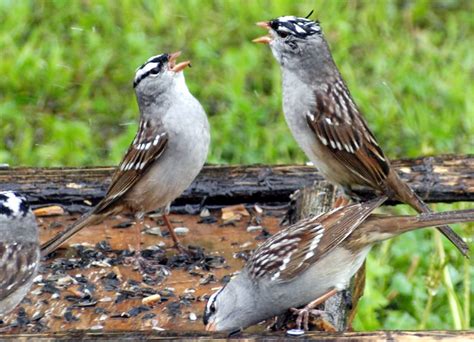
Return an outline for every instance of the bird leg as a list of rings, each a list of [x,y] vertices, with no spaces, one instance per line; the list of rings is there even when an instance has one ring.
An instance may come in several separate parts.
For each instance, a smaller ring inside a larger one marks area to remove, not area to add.
[[[183,253],[188,255],[192,255],[192,253],[180,243],[176,234],[174,231],[174,228],[168,218],[167,214],[163,214],[162,217],[169,231],[171,237],[174,243],[172,247],[177,249],[180,253]]]
[[[142,228],[144,225],[144,215],[142,214],[140,215],[136,215],[137,222],[135,223],[136,235],[138,239],[137,247],[135,248],[134,261],[134,262],[136,269],[138,269],[140,273],[147,273],[147,263],[148,261],[144,258],[142,257],[141,250],[141,246],[142,238],[141,236]]]
[[[328,299],[334,295],[339,291],[335,289],[333,289],[306,305],[303,309],[291,308],[291,310],[293,313],[298,315],[296,322],[297,328],[301,330],[301,324],[304,323],[304,329],[309,331],[309,313],[321,316],[325,316],[325,312],[322,310],[315,310],[314,308]],[[324,322],[326,323],[322,325],[331,326],[333,325],[328,322]]]
[[[342,207],[348,205],[351,201],[352,190],[351,189],[347,187],[343,187],[341,190],[340,186],[337,190],[336,197],[334,202],[332,208],[337,208]]]
[[[134,226],[135,230],[135,235],[137,239],[137,244],[135,248],[134,249],[134,256],[129,259],[130,260],[129,262],[134,265],[134,268],[139,269],[141,272],[144,269],[143,264],[145,261],[141,256],[141,233],[142,227],[144,224],[144,216],[142,215],[135,215],[135,217],[136,221]]]
[[[345,206],[349,204],[350,203],[350,199],[349,199],[345,196],[337,196],[335,200],[332,207],[335,208],[337,208]]]

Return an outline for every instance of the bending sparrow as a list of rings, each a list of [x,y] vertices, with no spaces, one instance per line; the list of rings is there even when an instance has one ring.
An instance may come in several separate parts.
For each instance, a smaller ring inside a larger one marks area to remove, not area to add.
[[[177,248],[183,250],[179,243],[167,216],[170,203],[188,187],[201,170],[207,157],[210,140],[210,129],[206,115],[201,105],[188,90],[182,70],[191,63],[187,61],[175,64],[180,52],[170,54],[163,54],[151,57],[147,62],[137,69],[133,85],[135,90],[140,113],[139,130],[112,178],[111,184],[104,198],[88,213],[84,215],[69,228],[41,246],[41,255],[47,255],[56,249],[64,242],[84,227],[100,223],[109,216],[128,210],[136,214],[139,219],[147,212],[161,208],[165,209],[164,220]]]
[[[273,54],[281,67],[283,84],[283,108],[287,123],[295,139],[308,157],[328,180],[341,186],[347,195],[352,195],[352,187],[356,185],[368,186],[386,195],[409,205],[420,213],[431,212],[430,208],[399,177],[380,147],[353,99],[333,59],[319,23],[308,19],[291,16],[286,16],[265,22],[261,22],[256,24],[269,30],[269,35],[255,39],[254,42],[269,44]],[[469,246],[448,226],[437,227],[460,251],[463,255],[468,256]]]
[[[33,214],[30,209],[25,197],[10,191],[0,192],[0,316],[8,313],[18,305],[28,292],[32,284],[38,269],[40,258],[39,243],[37,225]]]
[[[455,211],[440,213],[425,213],[418,216],[394,216],[371,214],[371,212],[385,201],[386,196],[368,202],[336,208],[329,212],[302,220],[297,223],[282,230],[267,240],[255,250],[239,274],[221,289],[211,295],[204,312],[204,322],[207,331],[226,331],[233,332],[281,314],[291,308],[309,304],[302,310],[292,309],[299,314],[297,321],[298,326],[304,318],[306,329],[308,315],[314,307],[348,286],[351,278],[361,266],[372,246],[376,243],[415,229],[450,223],[474,221],[474,210]]]

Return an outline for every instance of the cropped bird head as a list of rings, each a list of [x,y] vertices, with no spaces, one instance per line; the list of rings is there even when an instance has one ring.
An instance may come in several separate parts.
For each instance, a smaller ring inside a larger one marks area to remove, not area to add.
[[[151,57],[136,70],[133,85],[137,94],[152,95],[158,95],[173,87],[172,85],[184,83],[183,69],[190,65],[190,61],[189,60],[177,63],[177,59],[181,55],[180,51],[169,54],[165,53]]]
[[[2,191],[0,194],[0,217],[10,218],[16,218],[23,217],[27,215],[29,211],[29,204],[24,196],[12,191]]]

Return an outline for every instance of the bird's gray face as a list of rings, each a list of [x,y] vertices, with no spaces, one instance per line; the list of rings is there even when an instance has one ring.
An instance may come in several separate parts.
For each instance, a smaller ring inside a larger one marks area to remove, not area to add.
[[[170,54],[163,54],[151,57],[141,66],[136,71],[133,85],[138,97],[143,96],[147,97],[154,96],[158,96],[163,93],[172,88],[174,84],[183,78],[182,73],[183,69],[190,65],[190,61],[185,61],[180,63],[176,63],[177,58],[180,56],[181,52],[177,52]]]
[[[252,40],[257,43],[269,44],[273,54],[281,66],[290,69],[305,69],[317,57],[318,52],[325,53],[326,44],[324,40],[319,22],[303,18],[292,16],[284,16],[265,22],[260,22],[256,24],[269,30],[269,34]]]
[[[203,318],[204,323],[207,331],[225,331],[231,333],[239,331],[259,322],[264,319],[260,316],[261,312],[257,309],[257,304],[254,299],[254,296],[249,296],[253,292],[248,290],[248,284],[243,284],[242,279],[239,279],[240,275],[230,281],[227,285],[216,292],[212,295],[206,305]]]

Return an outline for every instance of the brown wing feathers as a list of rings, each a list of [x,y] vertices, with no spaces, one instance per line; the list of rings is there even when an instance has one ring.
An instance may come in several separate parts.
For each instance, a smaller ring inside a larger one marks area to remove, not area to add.
[[[41,247],[41,252],[43,256],[47,255],[56,249],[63,243],[83,228],[92,224],[98,224],[109,215],[121,208],[117,206],[117,201],[122,198],[130,190],[149,168],[162,154],[167,147],[168,136],[162,125],[155,124],[151,125],[145,120],[141,120],[139,129],[135,138],[114,174],[112,178],[111,184],[105,196],[92,211],[84,215],[72,225],[45,243]]]
[[[309,125],[317,138],[348,173],[347,183],[356,180],[355,184],[340,184],[344,186],[353,185],[367,185],[412,206],[416,211],[426,213],[431,211],[429,207],[403,182],[395,171],[391,169],[389,161],[385,156],[352,99],[347,88],[341,79],[332,84],[323,86],[315,92],[315,111],[306,116]],[[437,228],[460,250],[463,255],[468,256],[469,249],[466,243],[447,225]]]
[[[357,178],[360,184],[365,184],[380,190],[382,184],[390,171],[390,166],[382,151],[362,118],[350,98],[342,96],[343,91],[337,91],[338,87],[327,87],[327,92],[317,91],[315,96],[316,104],[316,108],[315,113],[307,114],[307,120],[310,127],[316,135],[318,139],[347,170],[353,177]],[[333,101],[335,97],[339,101]]]

